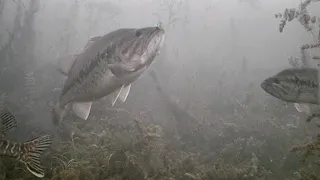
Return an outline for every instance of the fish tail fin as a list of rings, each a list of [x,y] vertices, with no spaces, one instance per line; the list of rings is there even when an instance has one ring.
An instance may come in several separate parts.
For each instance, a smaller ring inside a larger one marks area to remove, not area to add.
[[[44,170],[40,162],[40,158],[43,152],[44,151],[51,146],[52,140],[52,136],[50,135],[43,135],[45,136],[37,137],[22,144],[21,149],[24,152],[17,159],[24,163],[29,171],[36,176],[40,178],[44,177]]]
[[[58,101],[55,106],[53,110],[53,121],[55,125],[59,124],[61,121],[65,113],[65,108],[63,108],[60,106],[60,102]]]
[[[1,111],[0,109],[0,136],[2,136],[6,135],[7,132],[17,127],[17,122],[13,114],[7,110],[2,109]]]

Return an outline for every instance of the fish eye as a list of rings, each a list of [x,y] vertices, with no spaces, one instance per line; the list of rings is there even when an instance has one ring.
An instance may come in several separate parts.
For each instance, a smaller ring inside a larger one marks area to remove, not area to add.
[[[142,33],[140,31],[136,31],[135,34],[136,37],[140,37]]]

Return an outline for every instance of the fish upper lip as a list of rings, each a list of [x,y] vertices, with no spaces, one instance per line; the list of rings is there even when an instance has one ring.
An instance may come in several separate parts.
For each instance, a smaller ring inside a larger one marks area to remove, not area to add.
[[[274,96],[275,97],[279,97],[279,94],[275,91],[271,90],[274,88],[268,86],[268,80],[266,80],[261,83],[261,88],[270,95]]]
[[[266,80],[265,82],[264,80],[261,84],[261,88],[265,90],[266,90],[267,84]]]
[[[159,27],[154,27],[154,29],[149,37],[148,44],[155,38],[157,37],[158,38],[162,38],[163,35],[164,37],[165,32],[163,28]]]
[[[153,32],[152,33],[152,37],[153,37],[159,34],[163,35],[165,32],[163,28],[159,27],[155,27]]]

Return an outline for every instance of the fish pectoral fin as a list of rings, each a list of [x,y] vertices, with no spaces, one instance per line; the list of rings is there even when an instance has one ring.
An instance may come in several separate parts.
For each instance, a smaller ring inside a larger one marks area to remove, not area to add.
[[[308,105],[309,104],[302,104],[294,103],[294,105],[298,112],[305,112],[309,114],[310,113],[310,109]]]
[[[121,89],[123,90],[120,92],[120,96],[119,97],[122,102],[125,102],[129,94],[131,88],[131,84],[128,85]]]
[[[89,40],[86,44],[83,49],[79,50],[75,55],[69,55],[64,58],[60,59],[59,61],[59,65],[58,70],[63,74],[67,76],[69,75],[70,70],[75,62],[78,55],[78,54],[82,53],[88,49],[94,42],[101,38],[101,36],[97,36],[90,39]]]
[[[17,126],[17,122],[15,118],[12,113],[6,110],[0,110],[0,135],[3,136],[9,131],[13,129]]]
[[[124,85],[122,85],[120,89],[116,91],[115,91],[117,95],[116,96],[112,101],[112,107],[113,107],[118,99],[120,99],[121,102],[125,102],[129,94],[131,88],[131,84],[130,84],[126,86]]]
[[[45,136],[37,137],[35,138],[22,144],[23,148],[21,148],[27,150],[19,157],[21,162],[23,162],[31,173],[40,178],[44,177],[44,170],[40,162],[40,157],[45,150],[51,146],[52,140],[52,136],[50,135],[43,135]]]
[[[90,113],[91,107],[93,102],[77,102],[73,103],[73,109],[77,116],[85,120],[87,120],[88,117]]]
[[[68,76],[71,68],[72,68],[73,64],[75,63],[76,59],[77,56],[75,55],[69,55],[64,58],[61,58],[59,61],[58,71],[62,73],[63,75]]]
[[[89,42],[90,40],[90,42],[94,42],[101,38],[103,36],[98,36],[90,38]]]
[[[84,51],[88,48],[96,41],[102,37],[103,36],[98,36],[90,38],[84,47],[81,51],[83,52]]]
[[[116,96],[112,101],[112,106],[113,108],[115,104],[120,95],[121,92],[124,87],[124,85],[122,85],[121,88],[115,91],[116,92]]]
[[[303,110],[300,106],[300,104],[296,103],[294,103],[294,105],[298,112],[303,112]]]

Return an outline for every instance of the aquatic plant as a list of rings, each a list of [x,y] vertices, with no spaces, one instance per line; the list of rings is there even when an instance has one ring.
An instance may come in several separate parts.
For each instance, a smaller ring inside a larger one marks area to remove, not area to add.
[[[257,76],[265,76],[264,72],[257,73],[248,69],[220,79],[221,84],[215,86],[215,93],[220,95],[211,100],[213,104],[205,105],[200,101],[190,103],[195,104],[206,110],[198,114],[202,115],[186,119],[190,114],[189,110],[180,102],[175,114],[168,112],[168,124],[156,121],[149,117],[136,116],[122,108],[108,108],[108,102],[102,101],[94,104],[88,121],[81,120],[69,113],[66,115],[66,119],[57,131],[51,151],[47,152],[42,160],[46,168],[46,175],[45,180],[121,180],[125,179],[130,180],[229,180],[287,179],[295,177],[294,173],[301,167],[297,155],[289,152],[288,148],[292,145],[304,142],[305,137],[303,125],[300,121],[302,115],[294,112],[292,107],[285,103],[280,103],[273,99],[269,99],[260,94],[259,87],[254,84],[260,84]],[[25,114],[33,114],[37,116],[40,107],[51,108],[52,100],[57,88],[62,86],[60,80],[52,78],[52,64],[48,64],[39,69],[35,69],[25,74],[25,82],[21,83],[27,91],[26,97],[14,101],[17,107],[12,108],[16,115],[23,114],[24,121],[20,122],[28,135],[40,130],[32,125],[32,118],[27,118]],[[9,158],[0,158],[0,179],[13,180],[21,179],[31,180],[35,177],[27,172],[21,164]],[[0,92],[5,105],[10,105],[10,101],[6,97],[6,93]],[[136,106],[142,107],[146,105],[139,101]],[[240,76],[247,81],[238,81]],[[154,92],[151,96],[158,96],[158,92]],[[7,54],[12,50],[3,49]],[[306,147],[315,149],[313,144]],[[179,111],[184,111],[184,116],[180,115]],[[230,88],[231,85],[238,88]]]
[[[320,2],[319,0],[306,0],[302,2],[301,2],[298,8],[286,8],[283,13],[274,14],[276,18],[281,18],[281,22],[279,26],[279,31],[282,33],[287,23],[290,22],[295,19],[298,20],[301,25],[305,28],[308,33],[309,31],[314,40],[314,43],[306,44],[301,46],[300,48],[301,52],[301,56],[300,60],[301,62],[301,66],[308,66],[308,63],[309,59],[307,59],[308,54],[307,54],[306,50],[308,50],[320,47],[320,17],[312,16],[308,10],[307,8],[310,4],[318,2]],[[311,58],[318,61],[319,59],[319,55],[315,55]],[[290,64],[295,64],[295,63],[291,57],[289,60]]]
[[[309,6],[313,3],[320,2],[319,0],[306,0],[300,3],[299,8],[295,8],[285,9],[284,13],[279,13],[274,16],[277,18],[282,18],[281,22],[279,26],[279,31],[282,32],[287,22],[297,19],[300,23],[312,36],[314,40],[314,43],[306,44],[300,47],[301,54],[301,58],[296,58],[290,57],[289,62],[292,66],[297,68],[302,67],[310,67],[310,62],[313,60],[320,60],[319,55],[313,55],[312,58],[307,50],[314,49],[320,49],[320,17],[312,16],[309,12],[307,8]],[[302,163],[306,164],[299,172],[299,179],[302,180],[316,179],[320,179],[320,173],[319,175],[320,167],[320,133],[316,139],[311,141],[311,142],[304,145],[297,145],[292,147],[291,150],[293,152],[301,152],[303,156]],[[309,122],[314,118],[318,118],[320,117],[318,112],[315,112],[309,116],[306,121]]]

